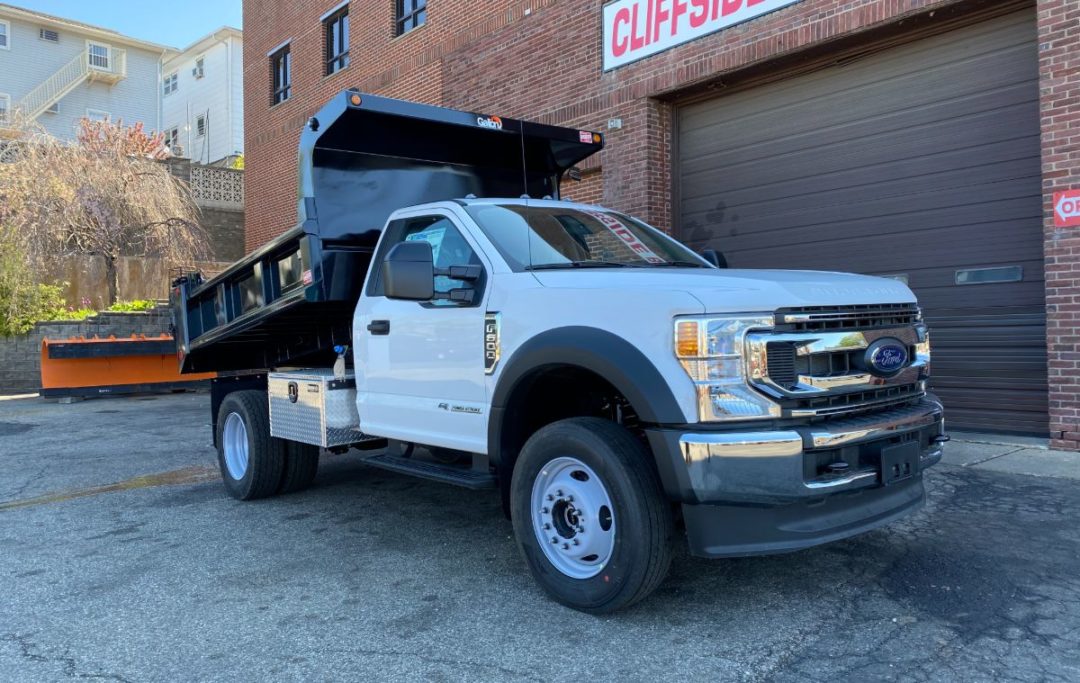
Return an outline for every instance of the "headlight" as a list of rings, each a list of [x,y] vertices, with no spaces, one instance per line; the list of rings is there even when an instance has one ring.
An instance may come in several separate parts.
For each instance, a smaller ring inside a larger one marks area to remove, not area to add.
[[[682,366],[695,384],[698,398],[699,420],[714,421],[773,417],[781,415],[779,406],[751,389],[746,382],[747,359],[743,357],[745,333],[751,329],[773,326],[773,318],[770,313],[716,317],[680,318],[675,321],[674,338],[675,353]]]
[[[925,367],[924,373],[929,374],[930,370],[931,346],[929,332],[925,325],[920,325],[915,328],[918,336],[918,341],[915,345],[916,360],[924,363]]]

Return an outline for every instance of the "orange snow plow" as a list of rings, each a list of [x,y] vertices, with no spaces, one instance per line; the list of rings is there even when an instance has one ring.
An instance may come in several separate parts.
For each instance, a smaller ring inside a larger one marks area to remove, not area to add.
[[[94,338],[44,339],[41,348],[41,397],[80,397],[196,389],[206,385],[217,373],[179,374],[174,338],[165,334],[158,337],[133,336],[129,338]]]

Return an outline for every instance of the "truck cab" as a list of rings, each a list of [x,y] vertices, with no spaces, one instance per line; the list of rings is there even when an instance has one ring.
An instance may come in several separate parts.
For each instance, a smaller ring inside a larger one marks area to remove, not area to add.
[[[794,551],[867,531],[911,513],[924,502],[923,471],[940,460],[944,431],[942,406],[929,391],[930,338],[911,290],[899,281],[844,273],[726,269],[631,215],[557,198],[558,180],[601,136],[588,131],[533,130],[565,155],[546,155],[547,196],[452,196],[388,209],[376,236],[328,239],[310,227],[252,254],[228,275],[203,284],[195,275],[177,282],[174,297],[181,367],[238,371],[245,362],[232,350],[246,347],[247,368],[214,381],[213,418],[223,480],[232,496],[246,499],[299,490],[314,478],[321,448],[352,452],[373,466],[476,489],[497,489],[527,566],[546,593],[572,608],[597,613],[611,612],[645,598],[666,575],[674,539],[683,533],[693,555],[718,558]],[[333,263],[344,300],[321,300],[308,266],[330,249],[341,253]],[[526,124],[470,114],[458,124],[490,132],[493,120],[524,135]],[[358,161],[336,162],[334,179],[374,173]],[[260,276],[248,311],[229,305],[242,297],[244,282]],[[323,216],[318,187],[310,187],[307,217]],[[468,186],[458,166],[446,190]],[[295,270],[300,296],[280,286]],[[348,215],[348,202],[336,195],[336,220]],[[526,185],[532,163],[523,151]],[[220,305],[209,317],[206,301]]]

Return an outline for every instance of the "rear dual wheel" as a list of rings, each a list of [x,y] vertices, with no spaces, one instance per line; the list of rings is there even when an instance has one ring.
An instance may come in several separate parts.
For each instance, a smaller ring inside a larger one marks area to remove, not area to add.
[[[645,446],[619,424],[596,418],[573,418],[554,423],[537,431],[526,443],[515,466],[511,487],[512,519],[518,544],[534,578],[549,595],[564,605],[590,613],[609,613],[633,604],[648,596],[661,582],[669,569],[674,531],[673,515]]]
[[[232,497],[242,500],[249,500],[302,490],[311,484],[318,471],[319,449],[315,446],[270,437],[268,401],[265,392],[247,390],[230,393],[222,401],[218,414],[217,428],[218,457],[219,467],[226,490]]]

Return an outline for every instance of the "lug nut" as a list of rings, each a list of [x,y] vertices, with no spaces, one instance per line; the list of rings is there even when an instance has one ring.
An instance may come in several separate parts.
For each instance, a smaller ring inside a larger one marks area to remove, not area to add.
[[[566,497],[566,500],[569,502],[574,502],[574,498],[573,495],[570,495]]]
[[[556,491],[556,495],[561,498],[564,494],[562,490],[560,489]]]
[[[540,514],[548,514],[549,512],[549,508],[547,507],[542,507],[540,512],[542,513]]]
[[[551,525],[549,523],[545,523],[543,526],[544,531],[545,530],[549,530],[551,529]]]
[[[582,526],[579,526],[575,528],[578,533],[584,533],[585,531],[584,527]]]
[[[580,545],[580,541],[576,538],[572,540],[572,542],[574,546],[578,546]]]
[[[558,538],[553,536],[551,540],[552,544],[557,544],[558,542]]]
[[[563,543],[563,546],[562,546],[564,550],[568,550],[570,546],[569,545],[568,543]]]
[[[547,495],[547,500],[550,501],[554,501],[554,496],[550,494]]]

